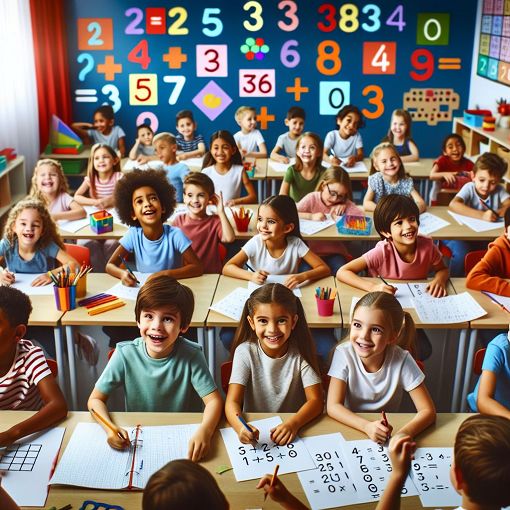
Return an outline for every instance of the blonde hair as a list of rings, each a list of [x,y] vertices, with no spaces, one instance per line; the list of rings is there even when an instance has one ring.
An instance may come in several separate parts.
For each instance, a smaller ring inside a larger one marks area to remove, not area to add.
[[[323,148],[323,143],[321,138],[316,134],[312,132],[303,132],[298,138],[296,142],[296,162],[294,166],[295,171],[301,172],[304,166],[302,161],[297,152],[297,151],[302,140],[306,137],[311,138],[317,146],[318,156],[315,163],[315,172],[321,172],[323,168],[322,166]]]
[[[236,110],[235,114],[235,118],[238,123],[246,112],[251,112],[256,114],[256,110],[254,107],[248,106],[241,106]]]
[[[154,147],[156,143],[160,141],[164,141],[170,144],[171,145],[176,145],[177,143],[176,138],[172,133],[166,132],[161,132],[154,136],[152,143]]]
[[[95,152],[101,148],[106,149],[110,155],[114,158],[113,172],[121,172],[120,159],[114,149],[110,146],[106,144],[97,143],[92,146],[90,156],[88,161],[87,170],[87,177],[89,178],[90,188],[90,193],[89,193],[92,198],[96,198],[96,191],[95,182],[97,175],[97,171],[94,167],[94,158]]]
[[[390,150],[394,152],[398,159],[400,164],[397,176],[399,180],[405,178],[406,176],[405,168],[399,155],[396,149],[392,143],[388,142],[382,142],[373,148],[370,158],[371,158],[371,166],[369,174],[371,175],[378,172],[378,170],[375,166],[374,161],[382,150]]]
[[[324,171],[323,175],[316,188],[316,191],[322,191],[325,184],[336,183],[340,184],[346,188],[347,190],[348,199],[352,201],[352,187],[350,177],[347,171],[341,167],[337,166],[331,166]]]
[[[61,164],[59,161],[52,159],[47,158],[39,160],[35,165],[31,181],[31,188],[28,196],[35,198],[44,202],[48,204],[48,200],[44,193],[39,190],[37,186],[37,181],[38,169],[43,166],[46,165],[53,167],[56,171],[58,176],[59,182],[59,186],[57,191],[59,195],[63,193],[69,193],[69,188],[68,183]]]
[[[14,230],[16,220],[23,210],[28,209],[35,209],[39,214],[42,221],[42,234],[36,245],[38,249],[43,248],[53,242],[59,246],[59,248],[64,249],[64,244],[57,230],[56,225],[44,203],[32,197],[30,197],[19,202],[10,210],[4,230],[4,236],[9,242],[12,247],[17,236]]]

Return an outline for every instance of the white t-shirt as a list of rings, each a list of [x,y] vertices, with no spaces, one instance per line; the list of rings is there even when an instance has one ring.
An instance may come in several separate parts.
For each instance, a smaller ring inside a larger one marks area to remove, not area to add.
[[[379,412],[383,410],[387,412],[398,412],[404,391],[409,392],[419,386],[424,380],[424,375],[409,352],[395,345],[389,345],[386,349],[385,359],[382,367],[375,373],[367,372],[361,360],[356,353],[350,341],[336,347],[328,375],[347,382],[347,390],[344,405],[354,412]]]
[[[299,237],[293,236],[287,236],[287,246],[282,255],[278,258],[273,258],[267,249],[260,235],[260,233],[249,239],[242,249],[246,254],[248,258],[248,264],[256,271],[262,269],[266,271],[270,274],[277,274],[284,275],[297,273],[300,260],[308,253],[309,248]]]
[[[243,166],[233,164],[226,174],[221,174],[217,172],[214,165],[204,168],[202,172],[210,177],[214,184],[216,194],[219,194],[220,190],[223,194],[223,198],[224,204],[230,200],[240,197],[241,193]]]
[[[346,139],[340,137],[338,130],[334,130],[327,133],[324,144],[324,148],[328,153],[332,151],[337,158],[346,158],[356,155],[358,149],[363,147],[361,135],[357,133]]]
[[[297,412],[306,401],[304,388],[320,383],[321,379],[313,369],[300,354],[295,345],[291,343],[286,354],[279,358],[272,358],[266,355],[260,346],[259,342],[246,341],[237,347],[234,354],[231,377],[229,382],[245,386],[243,411],[248,412]],[[289,342],[293,342],[291,337]]]
[[[265,143],[264,139],[261,133],[258,129],[256,129],[246,134],[241,131],[234,134],[234,138],[237,144],[240,148],[249,152],[258,152],[261,150],[259,148],[262,143]]]

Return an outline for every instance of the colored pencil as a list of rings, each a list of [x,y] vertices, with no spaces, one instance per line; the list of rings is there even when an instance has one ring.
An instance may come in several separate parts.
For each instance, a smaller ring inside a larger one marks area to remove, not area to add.
[[[116,431],[112,424],[110,423],[106,420],[99,414],[93,409],[91,407],[90,411],[93,416],[98,420],[101,422],[113,432],[117,434],[119,438],[123,440],[124,442],[128,441],[123,437],[120,432]]]
[[[270,484],[271,489],[272,488],[277,480],[277,476],[279,468],[279,467],[278,463],[275,467]],[[267,494],[267,491],[264,495],[264,502],[267,498],[268,492]]]
[[[248,424],[242,416],[241,414],[237,413],[236,414],[236,415],[242,424],[249,432],[253,433],[254,431],[250,425],[248,425]],[[256,438],[255,437],[254,440],[257,444],[258,442]]]
[[[118,308],[123,306],[126,304],[124,301],[118,300],[119,301],[114,301],[110,303],[106,303],[102,305],[92,308],[87,311],[88,315],[94,315],[98,314]]]
[[[495,214],[498,219],[500,218],[500,216],[498,212],[496,211],[482,199],[479,196],[480,203],[484,206],[494,214]]]
[[[124,257],[120,256],[119,257],[120,259],[125,266],[129,274],[135,279],[136,283],[140,284],[140,282],[128,264]]]

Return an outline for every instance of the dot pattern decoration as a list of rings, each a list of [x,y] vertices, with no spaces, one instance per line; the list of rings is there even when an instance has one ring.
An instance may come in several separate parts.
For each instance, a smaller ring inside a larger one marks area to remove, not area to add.
[[[460,99],[458,94],[453,89],[431,88],[423,89],[413,88],[404,94],[403,108],[408,110],[412,118],[413,122],[425,122],[430,126],[435,126],[439,122],[452,120],[453,111],[459,108]]]
[[[242,52],[247,60],[263,60],[270,49],[268,45],[266,44],[263,38],[259,37],[259,38],[248,37],[245,42],[240,48],[241,54]]]

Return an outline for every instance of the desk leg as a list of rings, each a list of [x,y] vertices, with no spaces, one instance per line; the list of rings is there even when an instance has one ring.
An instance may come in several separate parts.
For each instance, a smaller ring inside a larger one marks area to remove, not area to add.
[[[258,194],[258,198],[260,204],[262,200],[261,197],[263,197],[263,180],[258,180],[257,182]]]
[[[205,354],[205,341],[204,328],[202,327],[198,328],[197,329],[197,337],[198,343],[202,349],[202,350]]]
[[[207,328],[207,352],[209,369],[214,379],[215,377],[215,346],[216,332],[216,328],[212,327]]]
[[[451,412],[458,412],[458,404],[462,377],[464,364],[464,356],[466,345],[466,340],[468,333],[467,329],[460,330],[456,365],[454,381],[454,386],[452,396],[451,408]]]
[[[58,383],[64,395],[66,390],[65,385],[65,381],[64,372],[65,374],[64,363],[63,349],[62,338],[62,333],[61,326],[55,326],[54,329],[54,337],[56,356],[56,360],[58,368]]]
[[[276,179],[272,179],[271,182],[271,195],[275,195],[277,194],[276,189],[277,188],[276,181],[277,183]]]
[[[66,328],[66,336],[68,357],[69,367],[69,373],[71,393],[71,403],[72,405],[71,410],[78,410],[77,401],[77,385],[75,358],[74,342],[73,333],[73,327],[69,325]]]
[[[462,395],[460,405],[460,412],[467,412],[467,394],[469,390],[469,385],[471,378],[472,371],[473,361],[477,339],[478,331],[479,330],[473,329],[470,332],[468,345],[467,350],[467,358],[465,366],[464,379],[462,391]]]

